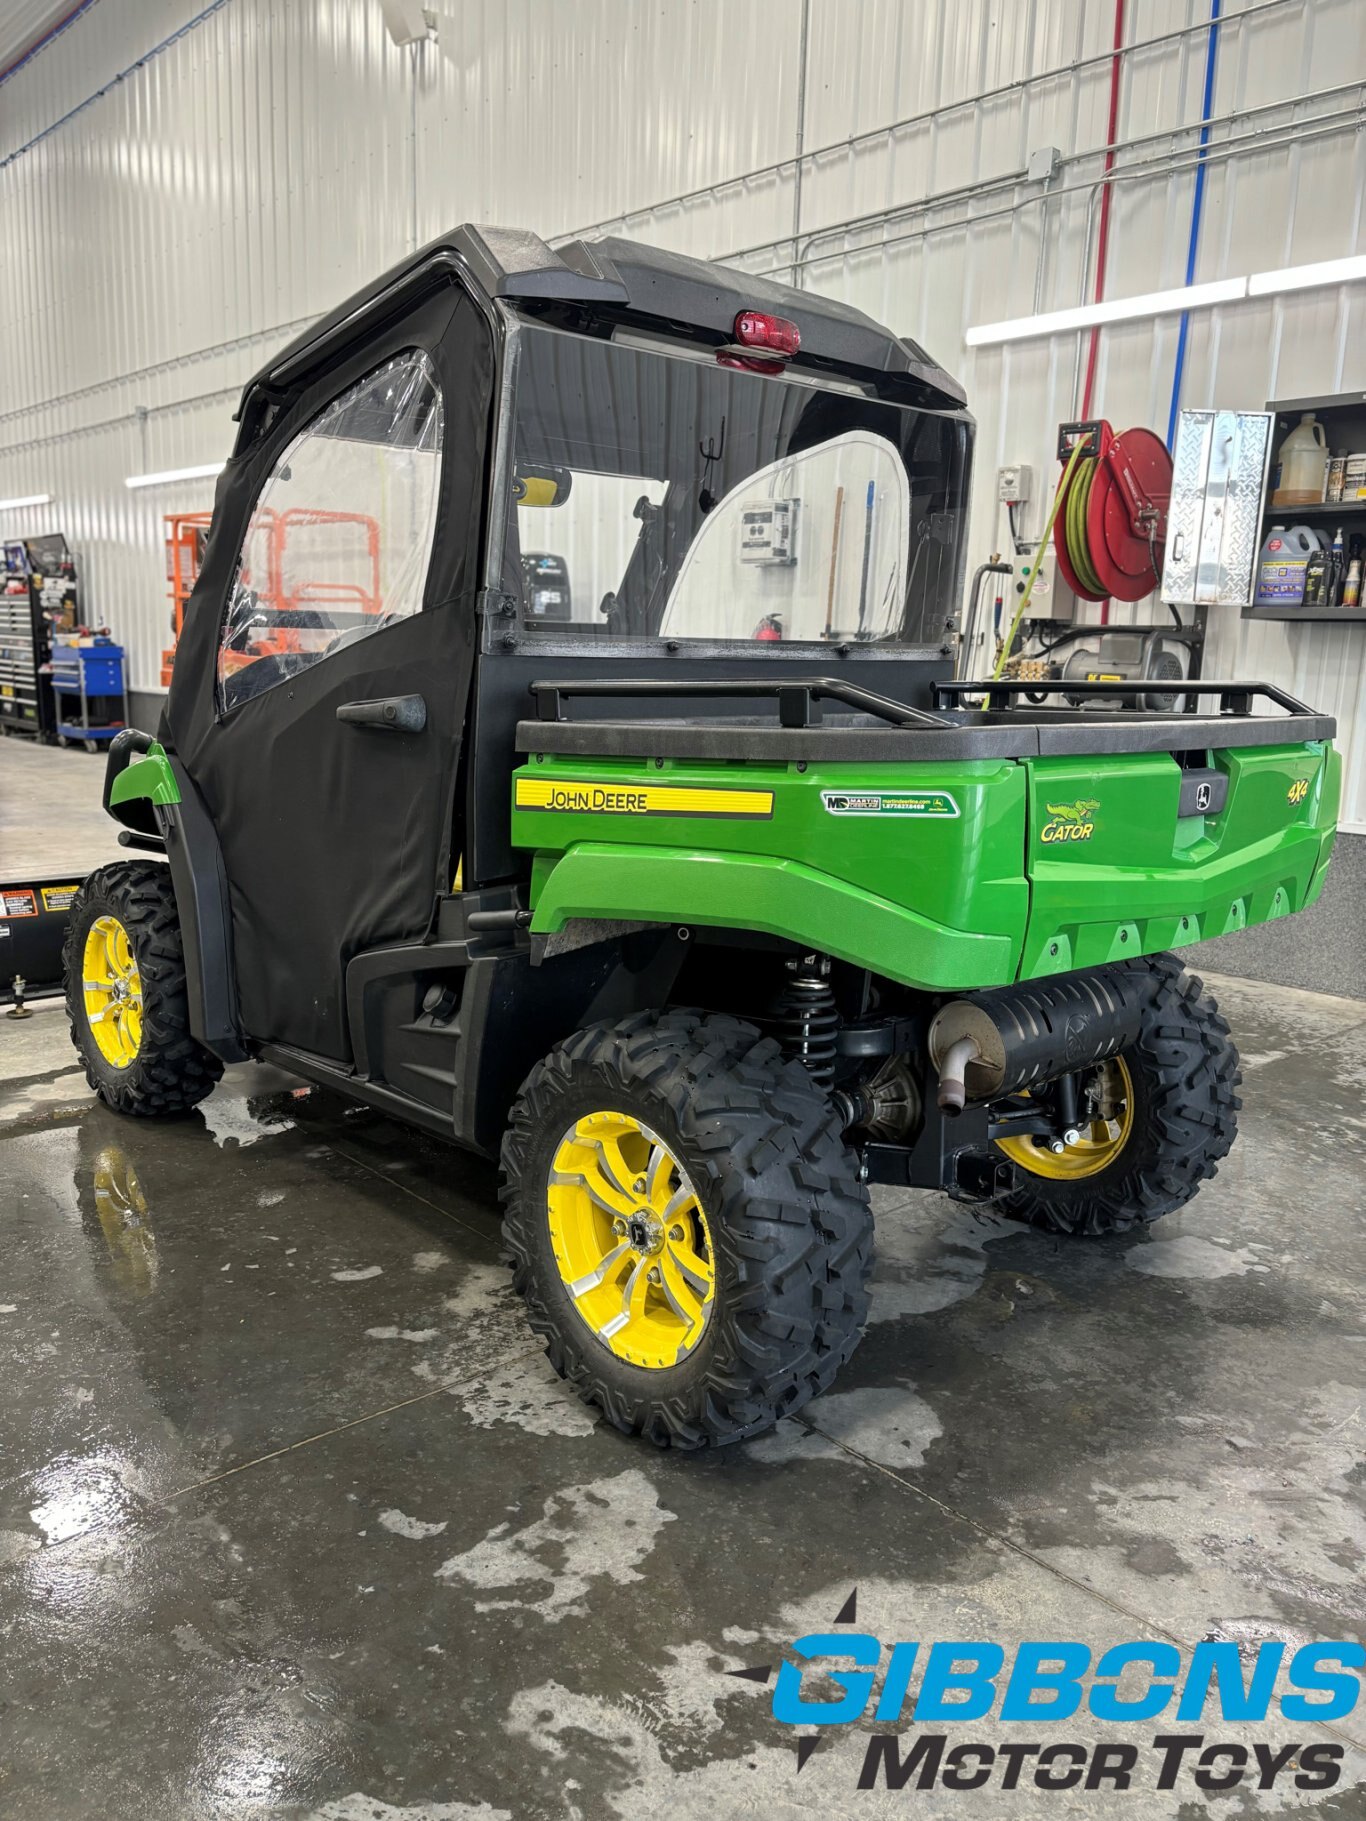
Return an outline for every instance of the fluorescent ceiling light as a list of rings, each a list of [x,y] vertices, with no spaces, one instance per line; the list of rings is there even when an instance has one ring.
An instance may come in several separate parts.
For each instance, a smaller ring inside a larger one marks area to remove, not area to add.
[[[1248,294],[1254,296],[1320,286],[1329,286],[1366,278],[1366,254],[1252,274],[1248,281]]]
[[[125,477],[125,486],[131,490],[180,481],[210,478],[217,476],[225,464],[221,461],[213,463],[160,472]]]
[[[964,339],[970,347],[1035,338],[1111,322],[1160,315],[1244,298],[1248,292],[1248,280],[1242,276],[1124,298],[969,328]]]
[[[52,495],[44,493],[27,496],[17,497],[0,501],[0,511],[11,510],[43,506],[51,503]]]

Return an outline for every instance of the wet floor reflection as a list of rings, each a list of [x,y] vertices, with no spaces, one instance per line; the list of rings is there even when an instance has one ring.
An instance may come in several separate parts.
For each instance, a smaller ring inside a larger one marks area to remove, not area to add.
[[[159,1264],[156,1239],[145,1194],[131,1160],[122,1146],[111,1144],[102,1147],[95,1158],[89,1194],[116,1281],[125,1290],[138,1297],[150,1296],[156,1287]],[[85,1208],[84,1182],[79,1176],[76,1183],[84,1214]]]
[[[28,1512],[30,1522],[41,1532],[45,1544],[61,1543],[99,1526],[111,1526],[126,1517],[137,1505],[126,1481],[136,1473],[125,1460],[103,1453],[84,1457],[72,1454],[59,1455],[30,1477],[31,1497],[35,1500]]]

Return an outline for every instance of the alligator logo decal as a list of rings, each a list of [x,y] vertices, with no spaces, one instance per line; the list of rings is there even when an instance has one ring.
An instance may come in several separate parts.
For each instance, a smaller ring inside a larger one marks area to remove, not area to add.
[[[1071,804],[1048,803],[1046,807],[1049,818],[1041,828],[1040,838],[1044,843],[1077,842],[1089,840],[1094,833],[1093,814],[1101,806],[1096,799],[1081,799]]]

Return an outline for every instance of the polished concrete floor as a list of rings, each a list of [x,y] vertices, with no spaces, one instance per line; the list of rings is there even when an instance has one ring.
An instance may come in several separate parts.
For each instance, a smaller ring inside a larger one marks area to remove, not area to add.
[[[957,1741],[1150,1739],[1157,1731],[1345,1748],[1336,1790],[1157,1791],[1147,1756],[1126,1795],[1019,1789],[859,1791],[866,1728],[827,1730],[799,1777],[792,1730],[773,1719],[769,1686],[725,1672],[773,1664],[795,1636],[830,1629],[856,1587],[858,1628],[892,1639],[1155,1641],[1302,1641],[1366,1637],[1366,1003],[1222,980],[1247,1073],[1241,1142],[1195,1203],[1148,1234],[1095,1242],[1058,1241],[926,1194],[879,1194],[875,1302],[865,1342],[833,1390],[768,1438],[703,1459],[662,1455],[600,1426],[551,1376],[499,1264],[494,1175],[480,1162],[253,1065],[234,1070],[198,1113],[166,1123],[119,1120],[89,1096],[56,1006],[0,1026],[0,1816],[17,1821],[324,1818],[328,1821],[714,1821],[727,1817],[1209,1817],[1366,1815],[1366,1709],[1335,1725],[1014,1724],[988,1720],[948,1729]]]
[[[110,860],[128,857],[117,844],[117,827],[101,808],[107,754],[88,754],[82,749],[39,745],[22,737],[0,738],[0,883],[31,876],[50,876],[70,871],[84,872]]]

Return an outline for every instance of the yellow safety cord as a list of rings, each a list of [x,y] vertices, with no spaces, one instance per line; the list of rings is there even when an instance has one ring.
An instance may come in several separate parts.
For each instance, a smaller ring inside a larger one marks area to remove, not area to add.
[[[1059,482],[1045,526],[1038,545],[1027,582],[992,674],[992,680],[1000,679],[1021,622],[1026,613],[1044,552],[1053,532],[1054,525],[1074,471],[1085,446],[1086,438],[1079,437],[1073,447]]]

